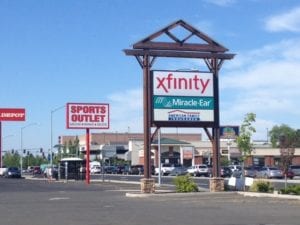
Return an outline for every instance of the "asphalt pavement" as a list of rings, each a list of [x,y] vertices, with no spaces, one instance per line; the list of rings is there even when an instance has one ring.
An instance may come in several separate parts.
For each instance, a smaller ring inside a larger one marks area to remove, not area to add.
[[[55,182],[49,182],[45,180],[10,179],[0,178],[0,225],[106,225],[187,225],[191,224],[216,225],[277,225],[300,224],[300,201],[272,198],[245,197],[233,192],[211,193],[207,192],[183,194],[169,193],[153,195],[144,198],[126,197],[127,193],[138,193],[140,185],[126,183],[98,182],[88,185],[83,181]]]

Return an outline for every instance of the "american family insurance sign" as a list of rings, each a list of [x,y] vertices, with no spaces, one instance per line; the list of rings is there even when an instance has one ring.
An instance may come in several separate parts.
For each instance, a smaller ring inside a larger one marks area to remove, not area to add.
[[[188,122],[214,122],[214,107],[213,84],[213,74],[211,73],[187,71],[151,71],[152,87],[153,121]]]
[[[25,109],[23,108],[0,108],[0,121],[25,121]]]
[[[67,108],[66,106],[67,112],[67,128],[70,129],[84,129],[88,128],[95,129],[108,129],[109,127],[109,104],[99,103],[92,104],[88,103],[67,103]]]

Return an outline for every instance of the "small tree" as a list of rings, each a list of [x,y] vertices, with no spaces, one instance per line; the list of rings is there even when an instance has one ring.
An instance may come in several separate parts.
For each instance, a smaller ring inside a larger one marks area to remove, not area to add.
[[[255,122],[256,116],[254,113],[247,113],[245,117],[240,129],[240,133],[238,137],[237,138],[237,144],[238,148],[241,153],[241,157],[240,160],[242,163],[242,169],[243,179],[244,177],[244,162],[246,158],[250,156],[253,148],[253,145],[251,141],[253,133],[257,132],[256,131],[256,130],[252,125],[253,122]],[[245,181],[243,189],[245,190]]]
[[[245,117],[243,122],[240,128],[240,133],[238,137],[237,138],[237,145],[241,153],[241,160],[243,163],[245,159],[249,156],[250,156],[253,148],[253,145],[251,141],[252,137],[252,136],[256,131],[256,130],[252,125],[253,121],[254,123],[256,119],[256,114],[252,113],[248,113]]]
[[[281,163],[280,161],[281,168],[284,173],[285,179],[285,190],[287,187],[287,175],[289,168],[289,167],[292,163],[292,160],[294,155],[295,149],[293,146],[294,146],[293,141],[287,139],[284,133],[279,136],[279,142],[281,158]]]

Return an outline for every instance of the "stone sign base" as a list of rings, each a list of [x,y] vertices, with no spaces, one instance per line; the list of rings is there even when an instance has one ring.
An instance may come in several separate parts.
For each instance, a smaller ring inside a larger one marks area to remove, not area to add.
[[[140,180],[141,182],[141,192],[144,193],[154,193],[155,191],[155,179],[152,178],[148,179],[144,178]]]
[[[210,179],[210,192],[217,192],[224,191],[224,179],[219,177],[214,177]]]

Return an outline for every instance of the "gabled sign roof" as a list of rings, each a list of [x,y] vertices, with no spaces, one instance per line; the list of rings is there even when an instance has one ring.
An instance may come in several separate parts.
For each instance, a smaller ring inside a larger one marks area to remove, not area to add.
[[[179,20],[174,22],[160,30],[152,34],[138,42],[133,45],[133,49],[140,49],[163,50],[186,51],[206,52],[217,53],[223,53],[229,50],[211,38],[207,35],[188,24],[184,20]],[[183,38],[179,38],[174,32],[179,31],[185,35]],[[158,39],[164,37],[168,37],[166,38],[172,42],[160,41]]]

